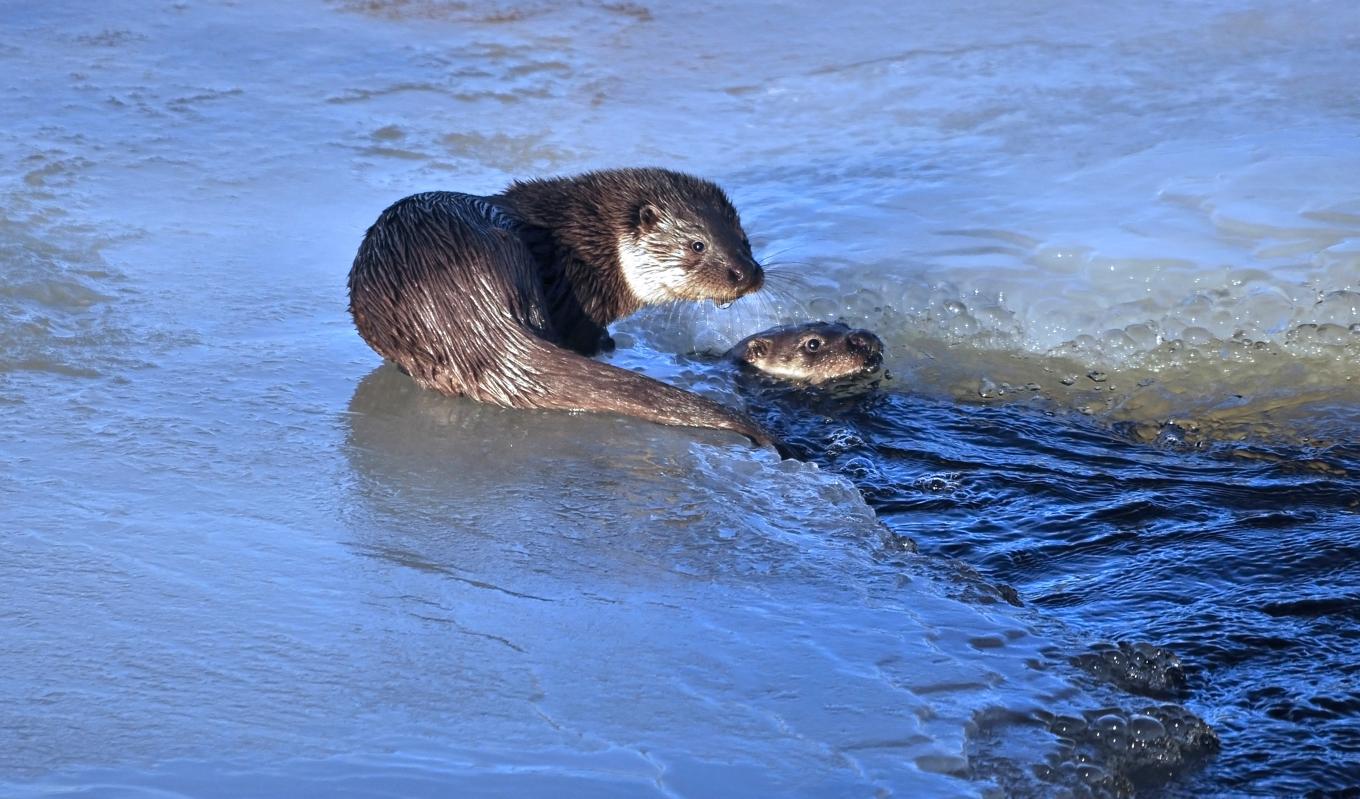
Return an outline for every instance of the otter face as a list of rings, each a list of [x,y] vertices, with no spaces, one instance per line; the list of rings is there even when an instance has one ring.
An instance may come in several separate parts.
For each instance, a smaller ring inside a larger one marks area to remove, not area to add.
[[[715,206],[696,208],[685,202],[667,208],[647,201],[637,207],[631,237],[625,236],[619,246],[619,260],[626,283],[641,304],[653,304],[676,300],[731,302],[762,287],[764,279],[763,269],[753,257],[748,239],[733,208],[724,200]]]
[[[883,345],[880,339],[870,331],[850,328],[840,323],[815,322],[771,329],[745,339],[729,351],[730,357],[772,377],[797,382],[818,383],[874,371],[881,365]]]

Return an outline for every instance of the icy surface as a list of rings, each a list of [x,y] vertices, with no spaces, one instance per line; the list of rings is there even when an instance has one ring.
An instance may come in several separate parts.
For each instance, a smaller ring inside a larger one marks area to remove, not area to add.
[[[491,192],[511,178],[625,164],[658,164],[701,172],[728,187],[762,256],[777,264],[770,290],[730,308],[662,309],[622,324],[618,361],[722,395],[728,389],[673,353],[719,348],[771,322],[839,316],[880,333],[906,386],[973,402],[1020,397],[1088,411],[1145,437],[1264,434],[1353,441],[1360,312],[1359,12],[1353,2],[948,4],[707,4],[358,0],[327,3],[136,2],[0,4],[0,658],[0,788],[159,795],[445,795],[450,779],[474,792],[536,795],[979,794],[990,781],[966,760],[978,713],[1075,713],[1106,700],[1036,652],[1055,645],[1029,615],[922,561],[881,557],[878,526],[850,483],[807,466],[779,463],[731,438],[596,418],[502,412],[417,394],[359,341],[345,313],[344,277],[362,231],[393,198],[430,187]],[[1031,762],[1052,741],[1023,735],[1007,741],[1015,762]]]

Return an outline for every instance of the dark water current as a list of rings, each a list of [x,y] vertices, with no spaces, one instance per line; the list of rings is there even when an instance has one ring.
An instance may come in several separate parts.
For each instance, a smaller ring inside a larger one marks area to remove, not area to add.
[[[975,566],[985,577],[1015,587],[1021,598],[1091,647],[1072,661],[1135,695],[1181,701],[1209,722],[1221,740],[1221,750],[1197,773],[1155,788],[1179,795],[1356,796],[1360,782],[1360,448],[1352,443],[1315,446],[1220,444],[1197,447],[1140,444],[1103,425],[1033,407],[959,404],[906,394],[899,381],[894,391],[861,385],[807,393],[762,387],[766,418],[814,461],[851,478],[892,531],[916,540],[922,552],[944,554]]]

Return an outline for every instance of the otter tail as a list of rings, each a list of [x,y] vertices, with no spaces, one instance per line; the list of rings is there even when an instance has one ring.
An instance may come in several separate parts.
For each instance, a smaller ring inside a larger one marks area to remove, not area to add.
[[[785,447],[744,414],[702,396],[625,369],[603,363],[562,348],[523,330],[516,336],[505,336],[498,343],[500,359],[478,358],[486,364],[475,383],[469,385],[450,371],[415,368],[406,371],[420,384],[453,396],[464,396],[503,407],[580,412],[611,412],[665,425],[708,428],[732,431],[746,437],[758,446],[771,446],[784,458],[793,457]],[[469,342],[468,349],[480,350],[479,342]]]
[[[731,431],[744,436],[759,446],[772,446],[783,456],[788,456],[782,445],[748,417],[715,401],[634,372],[591,359],[530,336],[527,344],[533,351],[536,392],[522,393],[512,405],[550,410],[613,412],[665,425],[712,428]]]

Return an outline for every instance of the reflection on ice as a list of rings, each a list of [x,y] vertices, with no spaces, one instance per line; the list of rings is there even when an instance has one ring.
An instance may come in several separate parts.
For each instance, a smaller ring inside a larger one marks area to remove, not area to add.
[[[411,614],[448,616],[449,630],[484,638],[478,663],[506,675],[526,667],[533,676],[525,700],[507,683],[500,713],[544,718],[553,730],[579,730],[586,740],[643,750],[666,771],[663,783],[681,785],[724,762],[742,792],[878,784],[949,793],[970,790],[939,775],[967,772],[962,743],[973,713],[990,706],[1027,707],[1036,695],[1066,696],[1074,689],[1033,667],[1040,642],[1022,621],[946,597],[896,563],[872,558],[882,534],[874,518],[849,484],[807,465],[765,457],[733,459],[678,432],[621,419],[505,411],[420,391],[394,368],[384,367],[364,378],[350,406],[346,450],[359,482],[360,506],[350,515],[357,547],[376,558]],[[605,436],[637,444],[603,453],[582,446]],[[593,663],[591,679],[581,682],[578,663]],[[995,640],[981,659],[975,641]],[[627,702],[601,701],[600,687]],[[477,680],[466,688],[484,695],[488,686]]]

